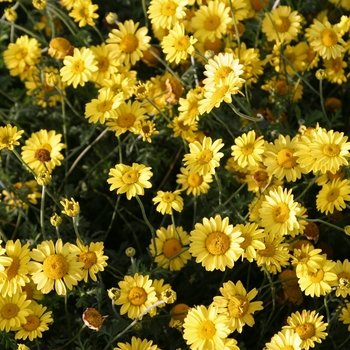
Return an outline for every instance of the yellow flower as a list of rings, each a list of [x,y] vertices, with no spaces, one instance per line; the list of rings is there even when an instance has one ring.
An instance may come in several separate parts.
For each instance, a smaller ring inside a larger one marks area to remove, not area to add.
[[[65,56],[73,54],[73,50],[74,48],[71,44],[66,38],[60,37],[56,37],[51,40],[49,44],[48,54],[52,57],[56,59],[61,59],[65,58]]]
[[[15,22],[17,20],[18,16],[17,12],[12,8],[8,8],[4,9],[4,12],[6,20],[10,22]]]
[[[217,312],[217,308],[211,305],[207,308],[200,304],[199,306],[189,309],[188,313],[184,321],[183,328],[184,328],[183,337],[192,350],[215,349],[224,349],[225,340],[231,332],[228,319],[225,315],[219,315]]]
[[[350,306],[350,302],[346,301],[345,306],[341,308],[341,312],[339,315],[338,319],[346,325],[349,325],[348,327],[348,331],[350,331]]]
[[[152,143],[152,141],[151,137],[154,135],[160,134],[159,133],[159,132],[156,128],[154,121],[148,120],[142,120],[140,124],[137,126],[133,132],[134,134],[139,135],[142,137],[143,142],[147,142]]]
[[[26,293],[21,293],[18,291],[11,296],[3,297],[0,298],[0,330],[8,332],[13,330],[15,327],[19,327],[27,322],[26,318],[30,313],[30,309],[27,307],[31,304],[31,300],[26,300]]]
[[[326,16],[322,22],[321,22],[314,18],[314,23],[310,27],[306,29],[306,35],[305,35],[309,42],[310,46],[315,52],[319,53],[321,57],[325,59],[336,58],[340,57],[345,50],[345,41],[341,38],[341,34],[339,29],[337,25],[331,25],[328,21]]]
[[[63,82],[67,82],[68,85],[73,85],[74,89],[79,85],[84,86],[87,81],[91,79],[93,72],[98,71],[97,62],[90,48],[83,47],[79,50],[78,48],[74,48],[73,55],[74,56],[66,55],[63,61],[64,66],[60,69],[60,73]]]
[[[76,252],[74,253],[70,252],[70,243],[63,244],[62,240],[58,239],[55,244],[52,240],[48,241],[44,241],[31,251],[31,256],[34,261],[28,263],[31,270],[32,278],[38,289],[42,291],[45,294],[49,293],[51,290],[55,289],[58,295],[66,295],[67,289],[72,290],[73,286],[78,284],[78,283],[82,278],[82,270],[84,263],[77,261]]]
[[[25,317],[26,323],[22,324],[19,326],[13,328],[14,332],[16,330],[15,339],[21,339],[26,340],[28,337],[31,342],[37,337],[42,338],[42,332],[49,330],[48,323],[54,322],[51,316],[52,311],[45,312],[47,307],[38,304],[34,301],[32,301],[28,308],[30,309],[29,315]]]
[[[73,6],[72,10],[69,14],[69,16],[73,18],[74,22],[78,22],[79,27],[84,27],[87,25],[91,26],[95,26],[94,18],[95,19],[99,17],[99,15],[94,12],[98,10],[98,5],[92,4],[91,0],[75,0]]]
[[[200,175],[213,174],[215,173],[215,168],[219,166],[220,159],[222,158],[224,154],[218,151],[225,145],[222,143],[222,139],[219,139],[213,142],[212,141],[211,137],[204,137],[203,142],[201,143],[197,141],[189,143],[190,153],[184,155],[183,162],[184,160],[184,165],[189,169],[190,174],[197,173]]]
[[[337,288],[335,294],[337,297],[341,296],[345,299],[349,294],[350,296],[350,263],[348,259],[345,259],[343,262],[339,260],[336,263],[332,270],[332,272],[336,274],[338,279],[337,284]]]
[[[301,349],[300,345],[302,341],[298,334],[291,330],[287,329],[283,329],[283,330],[274,335],[271,339],[270,342],[265,344],[265,348],[263,349],[270,350],[283,350],[287,349],[292,350],[301,350]]]
[[[214,297],[212,304],[218,308],[218,314],[223,314],[229,318],[231,332],[236,330],[240,333],[242,333],[244,324],[248,324],[251,328],[255,323],[253,316],[252,316],[255,312],[263,309],[263,301],[258,301],[252,302],[258,293],[258,289],[253,288],[248,294],[241,281],[239,281],[235,284],[231,281],[227,281],[220,289],[221,296]]]
[[[115,58],[119,64],[129,65],[127,64],[135,65],[143,56],[142,50],[143,51],[147,50],[150,46],[149,42],[151,37],[146,35],[148,31],[147,27],[142,27],[138,30],[139,23],[134,24],[133,20],[128,20],[123,23],[119,23],[119,29],[114,29],[109,33],[109,37],[106,41],[108,50],[112,53],[112,58]]]
[[[7,49],[3,52],[4,57],[4,61],[9,69],[12,76],[16,76],[24,73],[28,66],[33,66],[38,63],[41,55],[40,45],[35,38],[29,38],[26,34],[16,39],[16,43],[10,43]]]
[[[91,242],[90,245],[84,245],[77,239],[76,241],[77,245],[70,244],[70,251],[77,253],[78,261],[84,263],[82,271],[84,281],[88,283],[88,279],[89,275],[93,281],[97,282],[96,274],[100,271],[104,271],[104,269],[107,265],[108,256],[104,255],[104,242]]]
[[[174,27],[170,30],[168,35],[164,37],[161,43],[161,48],[162,46],[163,51],[166,55],[166,60],[171,63],[175,61],[176,64],[179,64],[181,60],[186,60],[188,56],[194,54],[194,44],[198,41],[192,37],[185,35],[185,31],[183,23],[176,23]]]
[[[319,316],[319,314],[315,311],[311,311],[303,309],[301,315],[299,311],[291,314],[287,319],[288,325],[284,326],[283,325],[283,329],[288,329],[292,330],[297,333],[302,341],[300,345],[301,348],[307,350],[311,347],[315,347],[315,342],[320,343],[327,337],[328,333],[324,332],[327,328],[328,324],[323,322],[323,316]]]
[[[173,210],[180,212],[183,210],[183,200],[181,196],[179,194],[180,192],[181,191],[177,190],[173,192],[169,191],[163,192],[164,191],[159,191],[157,192],[157,196],[152,199],[155,205],[158,203],[156,210],[162,214],[172,214]]]
[[[292,11],[292,8],[288,6],[282,6],[280,5],[272,10],[270,13],[265,13],[265,16],[262,22],[262,30],[266,35],[268,41],[274,41],[284,43],[288,43],[292,40],[297,38],[298,33],[300,32],[301,26],[300,21],[301,23],[302,18],[297,11]]]
[[[319,193],[316,197],[316,206],[319,211],[326,214],[331,213],[332,215],[335,209],[341,211],[347,207],[345,201],[350,201],[350,181],[346,179],[341,181],[340,179],[336,179],[329,182],[325,183]]]
[[[325,72],[327,80],[331,82],[332,83],[336,83],[340,85],[343,83],[347,82],[347,77],[346,73],[344,69],[348,66],[346,61],[344,60],[344,56],[341,56],[341,57],[326,59],[324,61]]]
[[[151,0],[150,5],[147,12],[151,21],[152,25],[157,29],[162,28],[167,29],[171,29],[178,21],[183,19],[186,15],[185,8],[188,3],[188,0]]]
[[[179,271],[191,258],[190,254],[186,248],[190,242],[189,240],[189,236],[186,231],[185,232],[181,226],[176,227],[176,232],[173,225],[170,225],[166,228],[162,227],[156,231],[156,235],[155,239],[152,239],[149,248],[152,255],[155,259],[154,261],[156,262],[158,266],[171,271]]]
[[[47,0],[32,0],[33,7],[39,10],[44,10],[46,8],[47,4]]]
[[[210,187],[209,183],[213,181],[211,174],[201,175],[197,173],[190,174],[189,170],[188,168],[180,167],[181,174],[177,174],[177,178],[176,182],[182,186],[181,191],[186,191],[187,195],[191,194],[195,196],[198,196],[203,193],[203,194],[207,193]]]
[[[191,25],[194,31],[194,37],[201,41],[209,40],[213,43],[217,39],[221,39],[223,35],[227,33],[227,25],[233,20],[230,17],[230,7],[224,3],[218,0],[208,1],[206,5],[201,5],[199,9],[195,13],[191,20]]]
[[[203,218],[202,223],[196,223],[194,229],[190,233],[190,250],[189,250],[193,257],[196,257],[196,262],[201,264],[208,271],[212,271],[216,269],[223,271],[227,268],[232,268],[243,252],[243,249],[240,245],[244,240],[241,232],[238,227],[233,227],[233,225],[229,223],[229,217],[222,219],[220,215],[216,215],[215,218],[211,217],[211,219]]]
[[[133,163],[132,166],[121,164],[117,164],[114,168],[110,169],[109,175],[111,176],[107,181],[110,185],[110,191],[117,189],[117,194],[127,193],[126,194],[128,200],[137,195],[144,195],[144,188],[151,188],[152,184],[148,181],[152,176],[151,167],[147,167],[142,164]]]
[[[234,158],[235,161],[237,161],[238,165],[244,168],[248,166],[255,166],[259,165],[259,162],[262,162],[262,155],[265,150],[263,136],[256,138],[256,134],[254,130],[253,130],[243,134],[239,137],[235,138],[235,144],[231,148],[232,152],[231,154]]]
[[[198,121],[194,120],[195,121],[185,123],[185,120],[183,119],[179,116],[180,117],[176,117],[172,120],[172,124],[168,124],[167,126],[172,129],[173,129],[174,134],[173,135],[175,138],[180,136],[184,139],[186,140],[186,139],[194,137],[194,132],[198,130]]]
[[[30,280],[28,276],[29,272],[28,262],[30,261],[30,256],[29,243],[22,246],[19,239],[15,240],[17,241],[7,240],[5,248],[6,256],[12,259],[11,263],[5,270],[6,277],[0,279],[0,292],[3,297],[11,296],[17,293],[17,291],[22,291],[22,287],[27,283],[29,283]]]
[[[79,202],[76,202],[72,197],[71,200],[69,200],[67,198],[63,200],[65,201],[60,201],[60,203],[63,207],[62,213],[65,214],[70,217],[75,217],[79,215],[80,211],[80,209]]]
[[[19,145],[19,144],[18,140],[23,136],[21,136],[24,132],[24,130],[21,130],[17,131],[17,127],[9,124],[5,125],[7,126],[1,126],[0,129],[0,150],[7,148],[11,151],[13,150],[13,147]]]
[[[153,281],[149,277],[148,275],[144,276],[140,275],[137,273],[133,276],[124,276],[124,280],[118,283],[121,293],[119,297],[115,302],[116,305],[122,305],[120,310],[120,314],[123,315],[127,313],[130,319],[134,319],[152,305],[158,301],[154,287],[152,285]]]
[[[160,350],[156,344],[153,344],[153,340],[149,341],[147,339],[143,339],[143,340],[134,336],[131,339],[131,343],[122,343],[120,342],[116,345],[119,346],[113,349],[116,350]]]
[[[29,139],[25,141],[25,146],[22,147],[22,153],[21,153],[23,160],[28,166],[32,168],[34,172],[38,174],[42,172],[47,171],[51,173],[55,167],[61,165],[61,161],[65,157],[59,152],[66,147],[64,143],[60,143],[62,135],[58,134],[54,130],[48,131],[43,129],[39,131],[34,133],[33,132]]]

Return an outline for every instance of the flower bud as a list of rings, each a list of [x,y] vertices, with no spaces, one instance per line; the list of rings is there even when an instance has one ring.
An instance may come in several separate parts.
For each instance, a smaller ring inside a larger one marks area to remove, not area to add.
[[[46,171],[39,173],[35,178],[36,182],[37,180],[38,185],[43,186],[47,186],[52,180],[52,176]]]
[[[56,213],[52,216],[51,215],[50,221],[51,225],[55,227],[60,226],[62,222],[62,218]]]
[[[105,19],[108,24],[113,24],[117,22],[118,20],[118,15],[116,13],[110,12],[106,15]]]
[[[108,296],[109,298],[115,302],[120,296],[121,292],[119,288],[115,287],[113,287],[107,290]]]
[[[68,55],[72,55],[74,47],[72,46],[68,40],[62,37],[57,37],[53,39],[52,39],[49,44],[48,54],[52,57],[56,59],[62,59],[66,56]]]
[[[60,202],[63,207],[62,213],[65,214],[70,217],[75,217],[79,215],[80,211],[80,207],[78,202],[76,202],[72,197],[71,200],[65,199],[63,199],[65,200]]]
[[[8,8],[4,10],[5,17],[7,21],[11,22],[15,22],[17,20],[18,16],[16,11],[12,8]]]
[[[125,251],[126,256],[130,258],[134,257],[136,253],[136,250],[132,247],[128,247]]]
[[[317,73],[315,74],[317,79],[319,80],[323,80],[326,79],[327,76],[325,70],[323,69],[319,69],[315,72]]]

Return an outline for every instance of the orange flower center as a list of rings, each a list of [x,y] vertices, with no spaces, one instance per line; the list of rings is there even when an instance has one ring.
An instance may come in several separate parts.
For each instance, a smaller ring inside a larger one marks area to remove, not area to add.
[[[26,299],[29,300],[33,299],[33,291],[30,285],[31,284],[24,284],[26,285],[22,286],[22,291],[27,293],[25,294],[27,294]]]
[[[342,67],[342,60],[338,58],[334,59],[333,58],[332,66],[335,72],[337,73]]]
[[[126,184],[133,184],[137,182],[139,178],[140,174],[136,171],[135,170],[131,170],[127,172],[122,176],[123,183],[124,182]]]
[[[323,147],[323,150],[322,150],[325,155],[331,157],[335,157],[339,155],[340,153],[340,147],[338,145],[334,144],[328,144]]]
[[[241,152],[245,155],[249,155],[253,153],[254,149],[254,145],[252,143],[248,143],[250,144],[245,145],[241,148]]]
[[[213,152],[209,150],[205,150],[201,151],[198,157],[198,160],[197,160],[199,164],[204,165],[208,163],[212,160],[213,156]]]
[[[204,24],[204,28],[209,31],[215,31],[219,26],[221,22],[220,19],[220,17],[216,15],[212,15],[211,17],[206,20]]]
[[[282,96],[288,94],[288,89],[287,84],[285,79],[280,79],[282,80],[278,80],[275,84],[276,93]]]
[[[240,247],[243,249],[245,249],[250,245],[252,241],[252,237],[248,234],[243,234],[240,236],[244,238],[244,241],[240,243]]]
[[[213,322],[209,320],[205,320],[203,321],[202,321],[198,328],[198,334],[200,338],[205,339],[212,339],[214,336],[216,332],[216,330],[215,326]]]
[[[269,179],[269,175],[266,171],[262,170],[257,170],[259,171],[254,172],[252,176],[252,177],[254,181],[257,185],[259,187],[264,187],[266,186]]]
[[[168,259],[172,258],[173,256],[177,254],[182,250],[182,246],[178,239],[174,238],[171,238],[164,243],[163,248],[163,252],[164,256]]]
[[[136,119],[134,115],[130,113],[126,113],[118,117],[117,121],[119,126],[123,128],[128,128],[133,126]]]
[[[58,254],[52,254],[45,259],[43,263],[43,269],[44,273],[48,278],[53,279],[59,279],[65,276],[68,271],[69,266],[67,261],[62,255]]]
[[[306,340],[312,338],[315,334],[315,329],[313,325],[309,323],[305,323],[296,327],[295,332],[299,335],[302,340]]]
[[[205,51],[210,50],[210,51],[214,51],[216,54],[220,52],[222,45],[222,40],[217,38],[215,38],[214,42],[210,41],[211,40],[206,40],[204,44]]]
[[[321,39],[323,43],[326,47],[331,47],[337,44],[338,40],[338,36],[336,32],[332,29],[328,29],[330,28],[323,30],[321,34]]]
[[[241,295],[234,295],[230,300],[228,304],[228,310],[231,317],[239,318],[245,315],[247,312],[249,308],[249,300],[245,297]]]
[[[274,22],[276,28],[278,32],[282,33],[287,32],[291,25],[290,20],[289,21],[288,17],[280,17],[279,19]]]
[[[165,192],[162,198],[162,202],[169,203],[173,202],[175,199],[175,198],[174,194],[170,192],[166,192],[166,194]]]
[[[263,8],[262,1],[260,0],[251,0],[251,4],[254,10],[257,12],[261,11]],[[266,6],[268,4],[269,0],[263,0]]]
[[[96,106],[98,112],[102,112],[103,113],[107,111],[111,110],[111,108],[113,104],[113,102],[109,100],[110,101],[104,101],[98,104],[97,107]]]
[[[199,175],[200,174],[197,173],[189,175],[187,180],[188,184],[192,187],[196,187],[200,186],[203,182],[203,176]]]
[[[266,257],[270,257],[274,256],[275,252],[275,248],[272,244],[268,243],[265,243],[265,249],[257,251],[259,255]]]
[[[93,308],[88,308],[83,314],[83,320],[86,325],[91,329],[98,330],[101,328],[103,322],[106,317],[107,316],[103,317],[102,316],[99,311]]]
[[[273,212],[273,217],[275,221],[279,223],[283,223],[288,220],[290,212],[290,210],[287,204],[283,203],[279,203],[276,207]]]
[[[97,66],[99,71],[102,72],[106,72],[108,70],[109,66],[109,60],[105,57],[99,57],[97,60]]]
[[[277,155],[277,163],[281,166],[286,169],[290,169],[296,166],[296,163],[297,157],[293,156],[293,150],[288,148],[286,148],[281,150],[280,150]]]
[[[332,189],[328,192],[326,197],[328,202],[331,202],[336,200],[339,196],[339,190],[338,188],[334,188]]]
[[[84,269],[90,269],[97,261],[97,257],[95,252],[82,252],[79,257],[79,262],[83,262],[84,264]]]
[[[50,151],[44,148],[40,148],[35,151],[34,158],[40,161],[41,162],[49,162],[51,160],[51,156]],[[43,147],[45,147],[44,145]]]
[[[19,309],[17,305],[12,303],[7,303],[9,304],[4,305],[1,311],[2,316],[6,319],[10,319],[16,317],[19,311]]]
[[[191,44],[190,45],[190,40],[188,36],[181,36],[176,39],[174,43],[174,47],[176,51],[185,51],[189,48]]]
[[[208,236],[205,242],[208,252],[213,255],[224,255],[228,250],[230,246],[230,240],[226,234],[217,231],[210,234]]]
[[[176,10],[178,6],[176,3],[170,0],[162,6],[161,11],[162,15],[165,16],[170,17],[176,14]]]
[[[147,299],[147,294],[144,288],[138,287],[134,287],[129,291],[128,298],[129,300],[132,305],[137,306],[144,304]]]
[[[134,34],[127,34],[121,39],[120,44],[120,50],[126,53],[131,53],[135,51],[138,47],[139,46],[139,42],[137,38]]]
[[[39,327],[40,323],[40,319],[36,316],[32,315],[27,317],[26,316],[27,323],[25,324],[23,324],[23,328],[28,331],[32,331],[36,330]]]
[[[343,279],[347,279],[346,280],[350,281],[350,273],[344,272],[341,273],[337,275],[339,281],[341,278]]]
[[[10,266],[6,268],[5,272],[7,276],[7,279],[10,280],[16,276],[20,266],[20,262],[18,257],[14,256],[10,258],[12,258],[12,262]]]
[[[323,280],[324,276],[324,271],[322,269],[318,269],[320,270],[316,270],[318,271],[314,273],[310,273],[310,280],[314,283],[318,283]]]

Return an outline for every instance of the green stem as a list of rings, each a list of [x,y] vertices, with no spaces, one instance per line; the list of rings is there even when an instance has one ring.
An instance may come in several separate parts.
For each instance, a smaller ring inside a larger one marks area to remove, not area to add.
[[[258,118],[260,117],[255,117],[249,116],[238,111],[235,106],[231,103],[228,103],[228,104],[234,112],[234,113],[243,118],[250,120],[254,122],[259,122],[263,120],[263,118],[262,117]]]
[[[66,292],[65,297],[65,312],[67,321],[68,331],[69,332],[68,336],[71,337],[72,332],[71,330],[71,326],[70,317],[68,309],[68,292]]]
[[[95,24],[94,26],[91,27],[95,30],[95,31],[99,37],[100,41],[103,42],[104,42],[104,39],[100,31]]]
[[[320,101],[322,110],[327,122],[329,128],[331,128],[331,123],[327,115],[327,113],[325,109],[325,107],[323,95],[323,81],[321,78],[319,81],[319,89]]]
[[[316,176],[312,179],[313,180],[309,182],[307,186],[304,190],[295,200],[295,201],[299,201],[309,190],[316,181],[318,177],[318,175]]]
[[[172,209],[171,216],[172,224],[177,235],[179,242],[180,240],[180,242],[182,246],[182,241],[180,236],[177,230],[177,228],[175,224],[175,220],[173,211]]]
[[[147,9],[146,2],[145,0],[142,0],[142,7],[145,19],[145,25],[148,29],[149,24],[148,21]]]
[[[72,218],[74,230],[78,240],[79,240],[81,244],[85,244],[84,243],[79,232],[78,226],[77,223],[77,216],[76,216]]]
[[[181,250],[181,251],[174,255],[170,258],[165,261],[160,265],[155,268],[151,271],[150,271],[149,275],[151,275],[155,272],[159,270],[165,265],[167,264],[180,255],[189,250],[189,247],[186,247]]]
[[[26,169],[27,170],[31,172],[34,177],[36,176],[36,175],[32,168],[31,168],[24,162],[22,158],[16,150],[15,147],[12,151],[19,160],[21,163]]]
[[[65,100],[66,99],[62,98],[61,106],[62,110],[62,119],[63,125],[62,125],[64,141],[65,145],[65,153],[67,159],[68,151],[68,147],[67,128],[66,111],[65,104]],[[67,178],[68,167],[68,163],[66,160],[65,165],[65,174]]]
[[[46,186],[42,186],[42,195],[41,199],[40,216],[40,222],[42,235],[44,240],[46,240],[45,225],[44,218],[45,220],[45,198],[46,190],[45,192]]]
[[[120,136],[117,136],[118,144],[119,148],[118,146],[119,158],[119,163],[123,164],[123,161],[122,150]]]
[[[224,202],[223,205],[224,206],[226,206],[232,199],[238,195],[241,190],[245,187],[247,183],[243,183],[229,198],[229,199]]]
[[[210,114],[214,116],[217,121],[222,125],[233,139],[235,139],[235,137],[228,126],[227,123],[226,123],[213,111],[211,111]]]
[[[344,233],[344,228],[337,226],[323,220],[319,219],[311,219],[298,216],[295,217],[299,219],[306,220],[308,222],[312,222],[321,223],[326,225],[332,228],[342,232]]]
[[[157,108],[157,110],[167,122],[171,125],[173,124],[171,120],[166,115],[153,101],[153,100],[147,97],[146,99],[156,110]]]
[[[61,238],[59,230],[59,227],[57,226],[55,227],[58,240],[60,238]]]
[[[216,171],[215,170],[214,176],[216,180],[218,186],[219,196],[219,206],[221,206],[222,190],[221,182],[218,176]]]
[[[86,324],[83,324],[81,328],[80,329],[77,334],[61,347],[61,348],[65,348],[66,347],[74,341],[81,335],[82,331],[86,328]]]
[[[111,231],[113,223],[115,219],[119,204],[121,196],[119,194],[114,208],[114,209],[109,226],[106,232],[104,240],[105,242],[108,236],[110,231]]]
[[[36,336],[35,340],[37,348],[37,350],[40,350],[40,345],[37,337]]]

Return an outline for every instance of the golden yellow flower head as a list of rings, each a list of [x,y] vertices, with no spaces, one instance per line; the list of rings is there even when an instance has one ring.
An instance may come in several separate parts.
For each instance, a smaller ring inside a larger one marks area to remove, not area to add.
[[[52,57],[56,59],[61,59],[65,58],[65,56],[73,54],[73,50],[74,48],[71,44],[66,38],[60,37],[56,37],[50,41],[49,46],[48,54]]]
[[[43,186],[47,186],[52,181],[52,177],[49,172],[45,171],[40,173],[35,177],[36,182],[37,180],[38,185]]]
[[[117,300],[120,296],[121,292],[119,288],[115,287],[113,287],[107,290],[107,292],[108,296],[113,302]]]
[[[15,22],[17,20],[18,16],[16,11],[12,8],[8,8],[4,10],[5,17],[7,21],[11,22]]]
[[[56,227],[60,225],[61,225],[62,221],[62,218],[56,213],[54,213],[54,215],[50,217],[50,222],[52,226]]]
[[[6,125],[8,126],[0,127],[0,150],[7,148],[11,151],[13,150],[13,146],[19,145],[18,139],[20,139],[24,131],[23,130],[17,131],[17,127],[9,124]]]
[[[47,0],[32,0],[33,7],[39,10],[44,10],[47,6]]]
[[[67,198],[63,200],[65,201],[60,201],[61,205],[64,207],[62,211],[62,213],[68,215],[66,216],[74,217],[78,216],[80,212],[80,207],[78,202],[76,202],[72,197],[71,200],[69,200]]]

